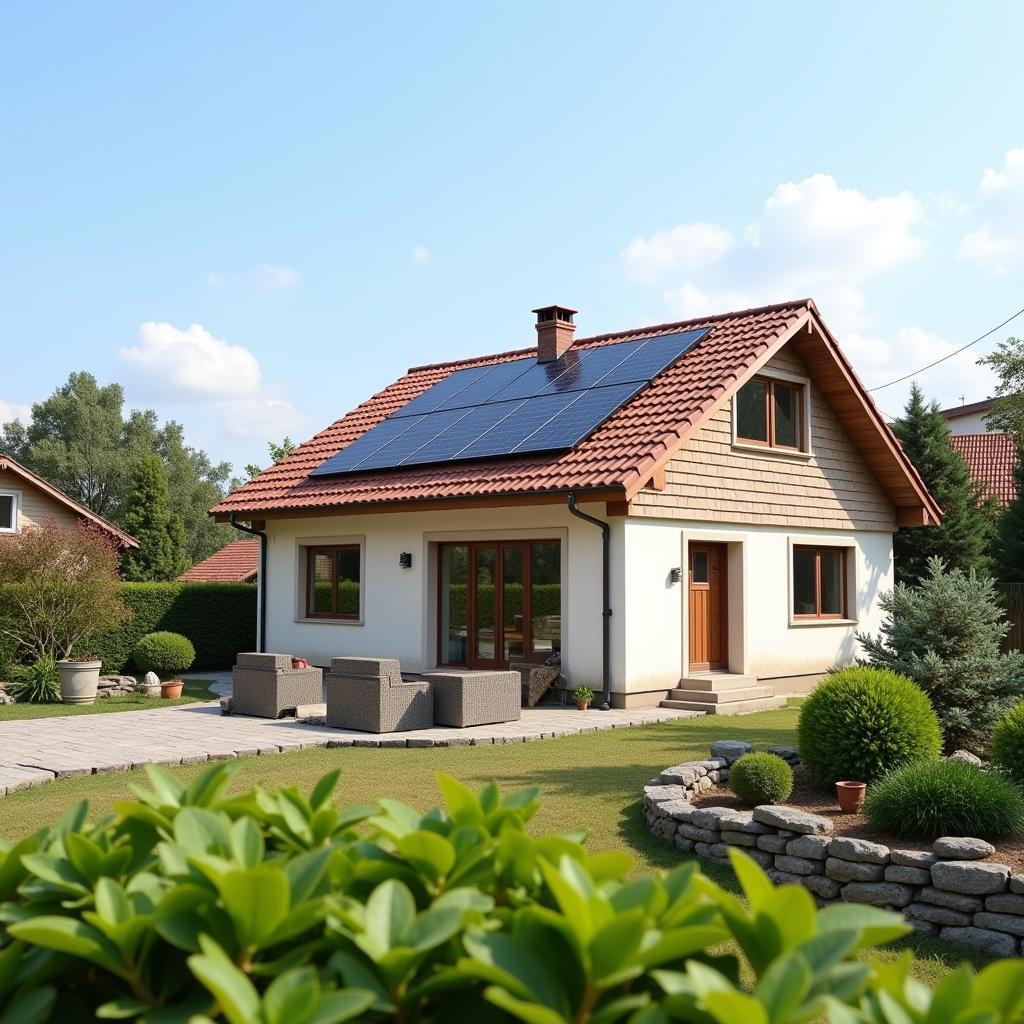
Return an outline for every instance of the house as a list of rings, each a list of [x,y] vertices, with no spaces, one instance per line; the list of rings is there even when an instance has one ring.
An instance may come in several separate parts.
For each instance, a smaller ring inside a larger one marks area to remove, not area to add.
[[[993,407],[994,399],[989,398],[981,401],[940,410],[942,416],[947,420],[952,435],[972,435],[983,434],[987,432],[986,417]]]
[[[178,579],[184,582],[227,582],[250,583],[256,580],[258,570],[260,541],[256,539],[240,539],[232,542],[183,573]]]
[[[809,688],[827,669],[855,658],[855,631],[879,629],[879,594],[893,586],[892,534],[899,527],[938,523],[941,513],[809,299],[682,322],[575,340],[573,310],[558,305],[537,310],[536,347],[414,368],[222,501],[211,511],[219,521],[247,523],[267,547],[260,587],[262,648],[301,654],[322,665],[337,654],[396,657],[412,673],[450,664],[482,669],[559,657],[569,685],[588,684],[616,706],[655,705],[665,699],[704,710],[750,710],[779,702],[779,693]]]
[[[94,525],[113,538],[120,549],[139,547],[136,539],[102,517],[85,507],[9,456],[0,453],[0,536],[16,534],[31,526],[39,525],[51,518],[63,527],[72,527],[82,522]]]
[[[1007,506],[1016,494],[1014,475],[1017,459],[1016,447],[1012,435],[998,432],[954,434],[950,435],[950,445],[964,458],[972,479],[982,485],[986,493],[994,495],[1002,507]]]

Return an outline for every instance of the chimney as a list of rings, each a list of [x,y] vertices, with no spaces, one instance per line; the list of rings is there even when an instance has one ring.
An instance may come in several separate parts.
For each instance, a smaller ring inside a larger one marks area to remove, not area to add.
[[[538,363],[548,363],[558,359],[572,346],[575,327],[573,320],[576,310],[556,305],[533,310],[537,317],[536,325],[538,345]]]

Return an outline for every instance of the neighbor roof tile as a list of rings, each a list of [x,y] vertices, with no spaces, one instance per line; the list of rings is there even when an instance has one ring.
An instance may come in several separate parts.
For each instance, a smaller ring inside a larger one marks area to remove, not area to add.
[[[972,479],[984,486],[987,492],[994,495],[1004,507],[1014,498],[1016,491],[1014,477],[1017,456],[1013,436],[1005,433],[992,432],[981,434],[950,435],[950,444],[965,460]]]

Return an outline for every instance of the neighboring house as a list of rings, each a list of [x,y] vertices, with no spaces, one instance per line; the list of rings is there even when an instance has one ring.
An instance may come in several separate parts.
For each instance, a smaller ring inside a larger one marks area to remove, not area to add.
[[[615,706],[651,705],[669,697],[684,706],[715,710],[750,709],[779,701],[772,690],[805,690],[829,668],[856,657],[855,630],[877,631],[882,619],[878,596],[893,585],[892,535],[897,527],[934,524],[941,513],[809,299],[573,341],[573,311],[559,306],[537,310],[537,347],[415,368],[214,506],[217,520],[247,522],[264,536],[268,555],[261,587],[263,649],[301,654],[322,665],[335,655],[391,656],[413,673],[448,664],[484,669],[559,656],[568,684],[606,685]]]
[[[82,505],[7,455],[0,454],[0,536],[16,534],[31,526],[39,525],[51,518],[64,527],[72,527],[83,521],[98,527],[112,537],[120,548],[138,547],[137,541],[112,523]]]
[[[181,581],[190,582],[254,582],[257,576],[259,559],[259,539],[243,539],[232,542],[194,566],[177,578]]]
[[[985,418],[991,410],[995,400],[990,398],[982,401],[941,410],[941,415],[945,417],[948,422],[950,430],[953,435],[964,435],[985,434],[988,429]]]
[[[993,432],[987,433],[953,434],[950,438],[951,445],[965,460],[972,479],[983,485],[986,492],[995,496],[1003,507],[1009,504],[1016,492],[1014,477],[1017,456],[1012,434]]]

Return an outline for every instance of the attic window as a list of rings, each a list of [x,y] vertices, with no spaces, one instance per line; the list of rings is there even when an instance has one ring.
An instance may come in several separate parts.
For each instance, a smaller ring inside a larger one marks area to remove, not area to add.
[[[17,521],[18,507],[17,494],[13,492],[0,492],[0,533],[12,533],[17,532]]]
[[[735,432],[737,441],[743,444],[793,451],[804,451],[803,410],[805,394],[803,385],[766,377],[755,377],[740,389],[736,397]]]

